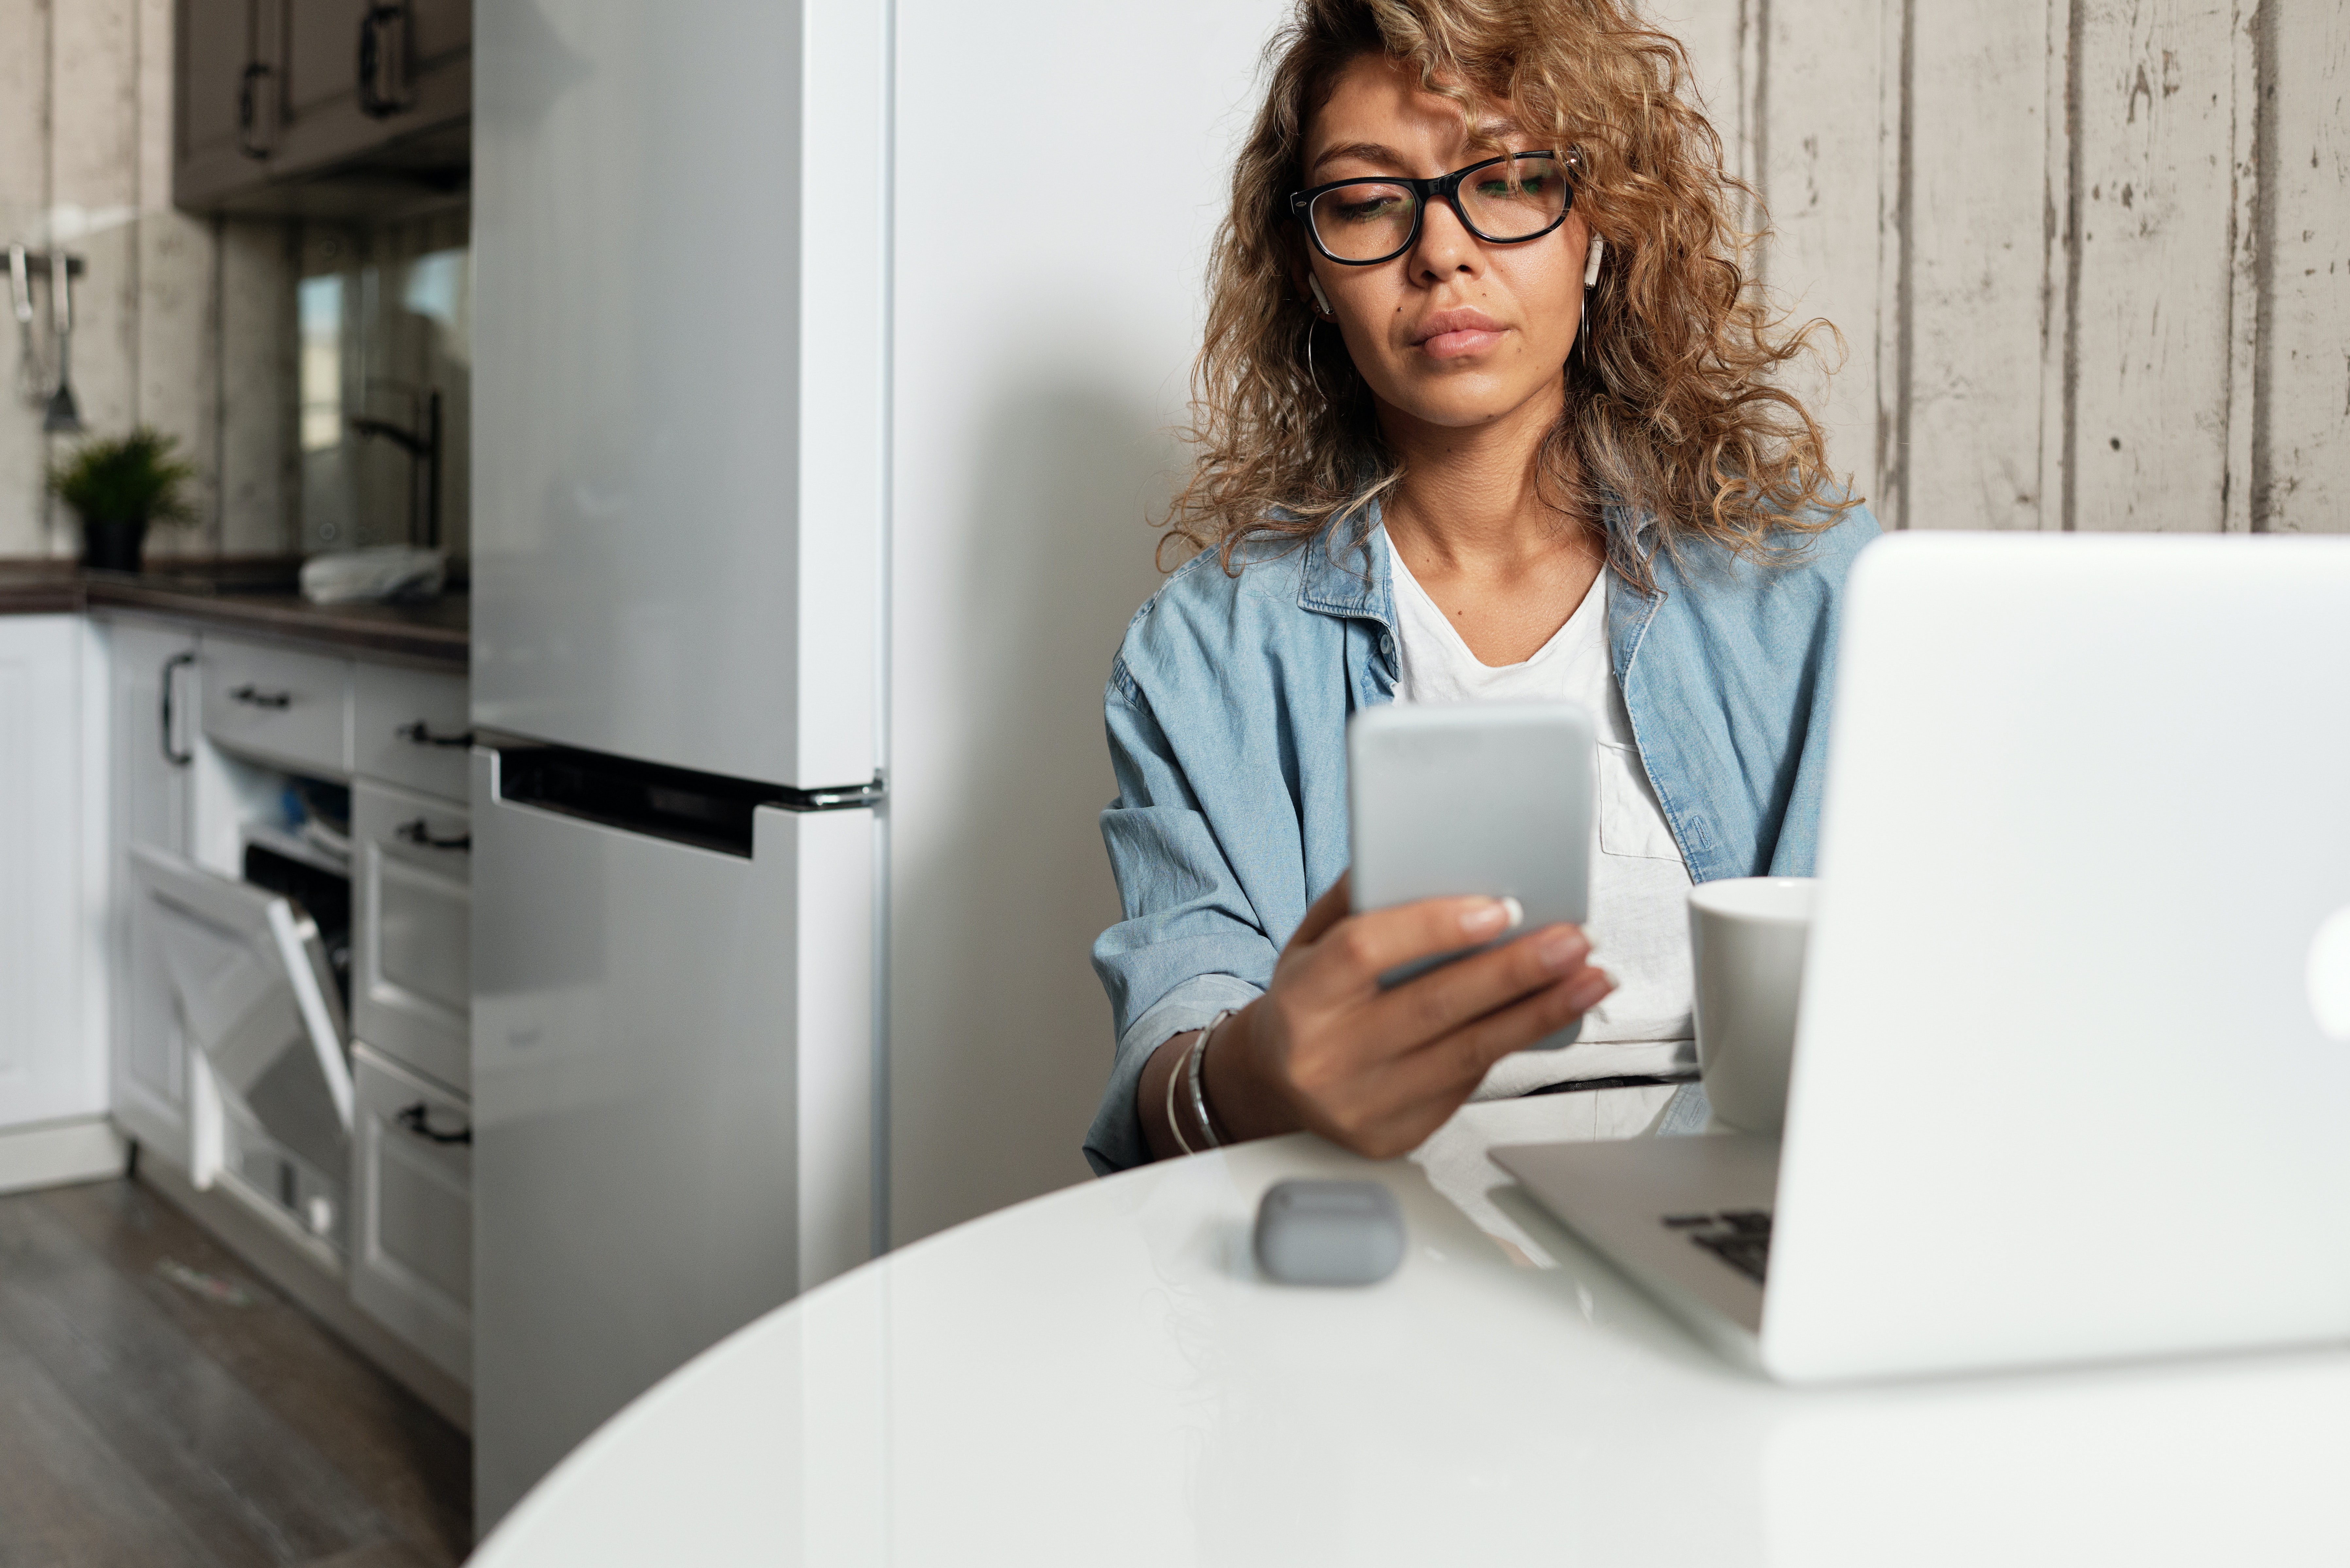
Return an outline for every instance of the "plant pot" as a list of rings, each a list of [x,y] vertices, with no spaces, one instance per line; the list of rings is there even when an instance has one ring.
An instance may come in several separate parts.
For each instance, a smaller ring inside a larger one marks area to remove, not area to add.
[[[82,564],[88,569],[135,573],[141,571],[144,540],[150,522],[144,517],[126,520],[85,519],[83,526],[85,544]]]

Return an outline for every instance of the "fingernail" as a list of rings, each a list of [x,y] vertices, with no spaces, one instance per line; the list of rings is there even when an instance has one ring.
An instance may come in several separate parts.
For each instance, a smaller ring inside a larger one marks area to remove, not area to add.
[[[1577,1011],[1586,1010],[1603,999],[1617,987],[1614,978],[1603,971],[1595,970],[1590,976],[1578,982],[1571,994]]]
[[[1469,934],[1481,936],[1506,929],[1523,918],[1523,912],[1513,898],[1503,898],[1485,904],[1462,915],[1461,920],[1463,930]]]
[[[1503,896],[1500,901],[1507,918],[1503,929],[1514,929],[1523,924],[1525,917],[1522,903],[1513,896]]]
[[[1588,943],[1581,934],[1570,929],[1561,930],[1544,939],[1538,950],[1538,956],[1546,968],[1555,971],[1567,971],[1581,962],[1589,950]]]

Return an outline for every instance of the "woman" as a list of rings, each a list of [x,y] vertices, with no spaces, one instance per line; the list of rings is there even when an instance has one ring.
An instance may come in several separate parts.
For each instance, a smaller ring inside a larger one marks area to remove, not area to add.
[[[1119,1027],[1115,1068],[1086,1150],[1099,1173],[1213,1144],[1308,1128],[1375,1158],[1414,1148],[1471,1097],[1675,1082],[1689,1076],[1690,988],[1684,896],[1693,879],[1812,871],[1837,598],[1847,563],[1876,525],[1829,478],[1816,422],[1766,375],[1804,350],[1804,335],[1780,336],[1745,285],[1718,137],[1684,95],[1685,58],[1620,0],[1560,0],[1504,9],[1462,0],[1305,0],[1274,47],[1271,89],[1242,153],[1211,268],[1208,336],[1195,372],[1199,461],[1172,526],[1198,553],[1138,612],[1114,664],[1105,702],[1119,795],[1101,819],[1127,915],[1093,950]],[[1348,914],[1344,725],[1356,709],[1390,700],[1453,701],[1575,699],[1592,709],[1602,745],[1590,929],[1541,928],[1383,992],[1375,977],[1405,961],[1502,935],[1513,914],[1497,898],[1447,898]],[[1581,1040],[1563,1052],[1523,1049],[1581,1014]]]

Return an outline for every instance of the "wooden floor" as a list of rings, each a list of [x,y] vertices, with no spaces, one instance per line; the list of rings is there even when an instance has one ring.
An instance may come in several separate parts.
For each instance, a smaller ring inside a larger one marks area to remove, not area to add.
[[[460,1562],[470,1545],[470,1443],[463,1434],[334,1338],[149,1189],[120,1180],[0,1198],[0,1567],[293,1564],[358,1568],[421,1568]]]

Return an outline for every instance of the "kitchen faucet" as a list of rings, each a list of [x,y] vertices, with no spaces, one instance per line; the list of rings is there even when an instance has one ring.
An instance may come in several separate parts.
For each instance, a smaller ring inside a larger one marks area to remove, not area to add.
[[[411,456],[410,543],[435,549],[441,545],[442,452],[443,449],[442,394],[437,389],[429,394],[422,434],[388,421],[360,416],[348,417],[348,425],[358,436],[383,438]],[[423,524],[421,540],[417,537],[418,489],[423,487]]]

